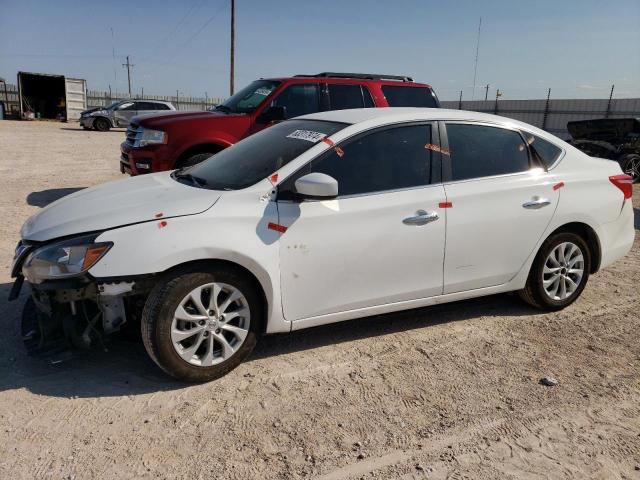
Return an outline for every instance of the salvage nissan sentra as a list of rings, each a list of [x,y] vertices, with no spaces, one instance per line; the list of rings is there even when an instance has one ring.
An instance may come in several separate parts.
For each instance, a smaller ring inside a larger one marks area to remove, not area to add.
[[[590,275],[627,254],[634,240],[631,178],[623,174],[617,162],[591,158],[561,140],[535,127],[505,118],[466,111],[388,108],[326,112],[284,121],[242,141],[194,167],[127,179],[83,190],[51,204],[24,223],[15,258],[13,299],[18,295],[23,278],[32,286],[22,319],[24,340],[32,351],[45,351],[52,341],[87,348],[128,323],[140,323],[144,345],[151,358],[170,375],[188,381],[207,381],[226,374],[248,356],[260,334],[290,331],[355,318],[516,290],[530,305],[547,310],[562,309],[578,299]]]

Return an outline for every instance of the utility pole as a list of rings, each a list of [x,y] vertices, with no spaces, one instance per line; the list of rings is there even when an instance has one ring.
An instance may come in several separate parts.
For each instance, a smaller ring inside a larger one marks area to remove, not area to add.
[[[481,31],[481,26],[482,20],[480,16],[479,22],[477,38],[476,51],[474,69],[473,87],[472,94],[472,100],[476,99],[475,98],[475,91],[476,85],[477,71],[479,52],[479,47]]]
[[[612,85],[606,111],[605,116],[605,118],[608,118],[610,111],[613,94],[615,85]]]
[[[496,91],[495,103],[494,110],[494,114],[496,114],[497,116],[498,110],[498,98],[503,95],[502,94],[498,88]]]
[[[235,52],[235,0],[231,0],[231,20],[230,37],[231,35],[230,44],[230,95],[234,95],[234,74]]]
[[[488,83],[485,88],[485,101],[489,100],[488,99],[488,93],[490,85]]]
[[[545,107],[542,124],[542,130],[546,130],[546,126],[549,113],[550,101],[551,88],[549,88],[546,100]]]
[[[462,108],[462,98],[463,92],[462,90],[460,91],[459,102],[458,109],[461,110]]]
[[[129,56],[126,57],[127,60],[126,64],[122,64],[122,66],[127,68],[128,82],[128,89],[129,97],[131,97],[131,83],[130,68],[134,66],[134,65],[130,63]]]

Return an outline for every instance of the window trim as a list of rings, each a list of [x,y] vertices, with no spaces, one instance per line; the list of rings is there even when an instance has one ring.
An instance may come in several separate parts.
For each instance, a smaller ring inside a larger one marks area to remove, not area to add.
[[[520,128],[499,123],[484,121],[445,119],[439,120],[440,128],[440,135],[443,149],[449,150],[449,146],[447,124],[464,124],[478,126],[484,126],[498,128],[515,132],[519,135],[522,141],[526,145],[530,168],[524,171],[470,178],[457,180],[453,180],[452,175],[452,163],[450,155],[442,155],[443,183],[444,185],[488,179],[524,175],[528,175],[533,168],[542,168],[547,171],[552,168],[545,169],[544,165],[533,166],[533,162],[537,161],[530,148],[528,143],[524,137]]]
[[[555,142],[543,137],[537,133],[532,132],[524,128],[520,128],[520,133],[526,132],[526,133],[535,137],[538,137],[547,142],[551,144],[557,148],[561,151],[555,161],[548,167],[546,167],[546,171],[550,171],[556,167],[566,155],[566,149],[556,143]],[[527,147],[530,148],[530,147],[525,137],[525,142],[527,143]]]
[[[295,176],[310,163],[316,160],[330,152],[332,148],[343,146],[347,143],[357,140],[360,137],[384,130],[411,126],[430,125],[432,133],[432,141],[437,141],[438,146],[442,145],[442,139],[440,127],[438,120],[418,120],[410,121],[404,120],[383,125],[381,125],[357,132],[343,139],[334,146],[327,149],[321,152],[306,162],[285,178],[277,185],[274,202],[298,203],[307,202],[317,202],[328,201],[321,199],[308,199],[300,200],[280,198],[282,185],[290,179]],[[431,168],[431,176],[437,175],[436,181],[428,184],[409,187],[383,190],[347,195],[339,195],[329,200],[340,200],[366,196],[429,188],[443,185],[443,156],[441,152],[434,152]]]

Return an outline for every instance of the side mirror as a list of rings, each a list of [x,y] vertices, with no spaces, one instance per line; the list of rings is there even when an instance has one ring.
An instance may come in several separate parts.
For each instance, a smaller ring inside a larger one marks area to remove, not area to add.
[[[325,174],[316,172],[305,175],[297,179],[294,184],[296,193],[306,198],[317,199],[324,199],[335,198],[338,194],[338,184],[337,180],[330,176]]]
[[[272,106],[265,109],[261,114],[259,120],[262,123],[268,123],[276,121],[281,121],[286,119],[286,107],[282,106]]]

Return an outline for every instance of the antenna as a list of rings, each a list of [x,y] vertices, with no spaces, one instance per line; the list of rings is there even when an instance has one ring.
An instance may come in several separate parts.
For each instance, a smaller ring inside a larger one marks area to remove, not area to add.
[[[112,48],[112,59],[114,78],[114,83],[117,89],[117,75],[115,51],[115,50],[114,30],[112,26],[110,29],[111,30]]]
[[[473,84],[472,99],[473,100],[475,96],[475,92],[477,75],[477,71],[479,52],[479,48],[481,29],[482,18],[480,17],[478,29],[475,60]]]

